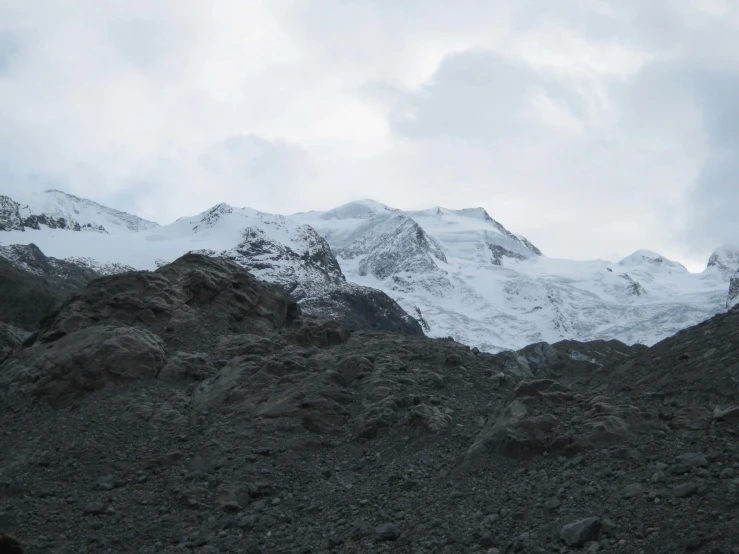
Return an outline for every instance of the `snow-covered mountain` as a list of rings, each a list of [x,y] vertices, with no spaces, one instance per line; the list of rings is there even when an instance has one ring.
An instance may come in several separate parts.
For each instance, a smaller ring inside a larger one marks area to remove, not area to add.
[[[96,232],[106,234],[116,234],[137,232],[157,228],[158,224],[121,211],[106,207],[92,201],[56,190],[48,190],[41,193],[31,194],[20,203],[6,196],[0,195],[0,231],[17,231],[49,229]]]
[[[383,292],[347,282],[336,259],[326,241],[313,229],[283,216],[263,213],[247,208],[235,208],[226,204],[220,204],[195,216],[181,218],[169,225],[162,226],[68,195],[50,190],[46,195],[63,208],[54,211],[47,209],[44,213],[70,222],[70,213],[75,214],[83,224],[106,231],[86,233],[74,232],[75,227],[40,225],[37,229],[26,225],[5,225],[6,233],[0,233],[0,255],[22,268],[38,273],[24,264],[23,258],[29,250],[10,245],[32,245],[52,259],[44,265],[32,265],[45,271],[45,276],[55,277],[56,267],[65,267],[61,262],[71,262],[102,275],[133,269],[154,269],[175,259],[188,252],[194,252],[225,257],[246,268],[261,279],[282,285],[292,294],[306,313],[340,319],[350,328],[362,326],[421,333],[421,326]],[[4,204],[12,214],[19,203],[7,199]],[[118,232],[106,232],[109,228]]]
[[[481,208],[453,210],[438,207],[417,211],[401,211],[371,200],[353,202],[325,212],[300,213],[288,217],[220,204],[200,214],[163,226],[57,191],[48,191],[22,203],[0,196],[0,239],[0,255],[20,266],[27,260],[39,258],[36,251],[9,246],[35,244],[43,254],[103,274],[132,269],[153,269],[191,251],[227,257],[263,279],[283,285],[308,313],[341,319],[350,326],[365,326],[419,332],[421,326],[430,336],[451,336],[461,342],[487,350],[515,349],[540,341],[611,339],[650,344],[703,320],[739,302],[739,249],[726,246],[715,250],[703,274],[690,274],[684,266],[654,252],[640,250],[616,263],[601,260],[577,261],[548,258],[525,238],[510,232]],[[53,259],[42,268],[68,267]]]
[[[739,266],[739,246],[733,245],[723,245],[716,249],[709,259],[705,274],[709,275],[715,272],[720,273],[724,278],[729,279],[733,276]]]
[[[452,336],[458,341],[492,351],[523,346],[540,341],[612,339],[651,344],[726,309],[729,270],[739,268],[739,258],[731,247],[722,247],[713,254],[705,272],[691,275],[685,267],[654,252],[641,249],[617,263],[598,260],[582,262],[547,258],[525,238],[511,233],[482,209],[450,210],[438,207],[420,211],[402,211],[371,201],[358,201],[328,211],[293,214],[292,219],[313,226],[329,242],[348,280],[383,290],[420,321],[431,336]]]

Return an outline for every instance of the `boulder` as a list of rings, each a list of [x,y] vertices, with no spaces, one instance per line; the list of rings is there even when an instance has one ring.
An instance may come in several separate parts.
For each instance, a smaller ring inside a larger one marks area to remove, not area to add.
[[[566,525],[562,527],[560,534],[562,540],[566,545],[574,547],[582,547],[589,542],[597,539],[599,534],[601,525],[597,517],[590,517],[585,519],[572,523]]]
[[[101,325],[88,327],[71,334],[64,334],[49,343],[38,341],[9,360],[0,374],[0,388],[8,394],[21,391],[48,399],[53,404],[66,404],[74,401],[89,393],[112,384],[156,377],[165,364],[166,357],[161,339],[147,330],[131,327],[114,327]]]

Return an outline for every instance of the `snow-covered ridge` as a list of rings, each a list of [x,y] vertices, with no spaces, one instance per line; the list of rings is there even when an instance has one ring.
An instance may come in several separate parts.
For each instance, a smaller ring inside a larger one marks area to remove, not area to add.
[[[39,230],[43,228],[56,230],[87,231],[112,234],[137,232],[158,227],[158,224],[115,209],[106,207],[92,201],[52,189],[41,193],[29,195],[23,202],[18,202],[6,196],[0,196],[0,230],[11,231],[23,231],[27,229]]]
[[[712,271],[716,271],[729,280],[732,277],[739,266],[739,246],[733,245],[722,245],[713,252],[709,259],[707,266],[707,270]]]

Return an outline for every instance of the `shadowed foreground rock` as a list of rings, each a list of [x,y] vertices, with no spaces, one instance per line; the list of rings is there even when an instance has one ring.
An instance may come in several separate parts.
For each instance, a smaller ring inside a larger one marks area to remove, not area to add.
[[[614,342],[536,344],[515,353],[483,354],[452,341],[386,332],[348,329],[335,322],[305,317],[283,289],[262,283],[231,262],[190,254],[155,272],[135,272],[97,279],[45,317],[33,336],[19,338],[10,328],[8,358],[0,367],[0,529],[20,538],[33,553],[166,552],[368,552],[613,552],[739,552],[737,497],[739,490],[738,402],[735,386],[739,308],[647,349]]]
[[[2,534],[0,537],[0,554],[26,554],[26,551],[23,547],[20,542],[6,534]]]

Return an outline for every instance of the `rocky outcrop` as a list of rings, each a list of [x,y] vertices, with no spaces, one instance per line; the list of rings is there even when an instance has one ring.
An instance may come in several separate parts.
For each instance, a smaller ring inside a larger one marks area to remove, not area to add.
[[[739,271],[738,269],[731,279],[729,285],[729,290],[727,300],[727,309],[730,309],[739,304]]]
[[[0,257],[10,262],[13,266],[43,278],[49,282],[53,287],[63,294],[67,294],[78,290],[83,287],[92,279],[101,276],[99,272],[83,263],[73,261],[56,259],[45,255],[34,243],[27,245],[20,245],[0,246]]]
[[[300,306],[306,313],[319,318],[338,320],[342,325],[351,330],[371,329],[405,333],[411,335],[423,335],[423,330],[419,322],[404,311],[399,304],[383,292],[373,288],[347,284],[326,292],[324,295],[304,299]]]
[[[212,348],[217,336],[227,333],[269,333],[291,324],[299,313],[298,307],[281,288],[260,282],[236,265],[227,261],[189,254],[154,272],[134,272],[94,279],[86,288],[70,297],[58,308],[45,317],[31,344],[7,364],[0,376],[2,388],[11,396],[27,392],[47,398],[55,404],[68,404],[91,392],[119,382],[155,378],[166,363],[165,346],[180,346],[189,351]],[[165,374],[169,377],[187,372],[169,367]]]
[[[43,277],[18,268],[4,258],[0,256],[0,320],[5,323],[31,331],[35,329],[41,319],[59,303],[64,297],[64,293],[51,282]]]
[[[12,354],[18,349],[30,333],[23,331],[23,330],[8,324],[0,322],[0,365]]]
[[[0,231],[24,231],[25,227],[19,210],[21,205],[8,197],[0,194]]]
[[[165,364],[166,358],[161,339],[147,330],[133,327],[113,327],[102,325],[94,325],[63,336],[46,335],[30,347],[23,350],[6,364],[0,374],[0,389],[8,391],[12,394],[29,394],[47,399],[52,405],[66,405],[93,391],[116,384],[141,379],[154,378]]]

